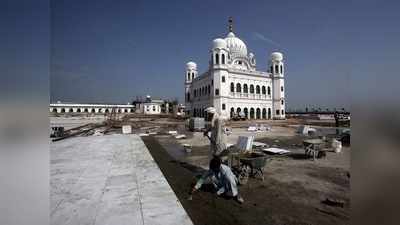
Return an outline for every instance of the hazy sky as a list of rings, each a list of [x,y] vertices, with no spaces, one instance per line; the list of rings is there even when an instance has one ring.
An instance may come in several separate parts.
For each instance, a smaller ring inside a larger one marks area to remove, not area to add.
[[[349,107],[356,88],[352,80],[364,76],[372,90],[378,82],[374,74],[398,70],[395,61],[382,60],[378,66],[373,64],[384,57],[393,56],[400,50],[398,43],[400,35],[398,25],[400,18],[395,2],[363,0],[357,1],[348,0],[344,1],[320,0],[316,1],[225,1],[221,0],[173,1],[96,0],[91,1],[73,0],[58,0],[51,3],[51,56],[50,95],[51,101],[90,102],[130,102],[138,95],[150,95],[157,97],[183,99],[184,88],[185,64],[189,61],[197,62],[199,73],[206,71],[208,64],[211,43],[214,38],[227,36],[227,22],[229,15],[234,18],[234,33],[246,43],[248,50],[255,54],[257,62],[257,69],[265,72],[270,52],[278,50],[284,53],[286,65],[286,95],[288,108],[304,107],[306,105],[325,107]]]

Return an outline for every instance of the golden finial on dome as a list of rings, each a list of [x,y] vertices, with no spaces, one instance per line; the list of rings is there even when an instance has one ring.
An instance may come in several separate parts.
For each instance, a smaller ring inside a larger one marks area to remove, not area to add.
[[[230,16],[228,21],[229,23],[229,32],[233,32],[233,18],[231,17]]]

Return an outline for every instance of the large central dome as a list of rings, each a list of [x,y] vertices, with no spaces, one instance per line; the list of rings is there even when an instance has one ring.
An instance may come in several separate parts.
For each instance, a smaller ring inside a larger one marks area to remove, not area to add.
[[[246,57],[247,55],[247,48],[245,44],[241,39],[237,38],[233,32],[229,32],[226,38],[225,39],[226,42],[230,52],[233,57]]]

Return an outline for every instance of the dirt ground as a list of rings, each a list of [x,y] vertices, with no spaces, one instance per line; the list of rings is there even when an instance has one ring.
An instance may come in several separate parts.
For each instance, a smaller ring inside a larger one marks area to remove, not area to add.
[[[166,135],[143,137],[145,143],[190,217],[195,224],[203,225],[230,224],[241,224],[245,225],[258,224],[291,225],[298,224],[310,225],[349,224],[350,205],[349,199],[350,187],[349,177],[350,161],[350,148],[344,147],[341,153],[328,152],[325,158],[314,161],[304,157],[304,151],[299,147],[304,137],[293,135],[284,136],[264,135],[255,138],[259,141],[287,149],[290,149],[292,153],[288,156],[280,157],[271,157],[264,169],[265,175],[264,181],[258,178],[250,178],[248,184],[239,187],[239,191],[246,202],[241,205],[230,199],[219,197],[207,190],[200,191],[194,195],[192,201],[187,200],[189,190],[194,183],[197,176],[203,172],[206,167],[207,162],[208,145],[201,145],[206,142],[200,141],[194,145],[192,153],[185,153],[181,145],[184,141],[178,141]],[[323,203],[327,198],[338,199],[345,202],[344,207],[329,206]],[[195,139],[197,134],[195,133],[185,141],[190,142]]]

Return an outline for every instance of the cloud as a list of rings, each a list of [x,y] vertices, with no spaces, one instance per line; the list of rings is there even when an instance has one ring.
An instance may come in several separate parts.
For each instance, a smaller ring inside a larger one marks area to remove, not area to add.
[[[262,34],[257,32],[253,32],[253,37],[256,41],[257,40],[263,41],[276,46],[281,47],[280,44],[279,44],[276,42],[266,37]]]

